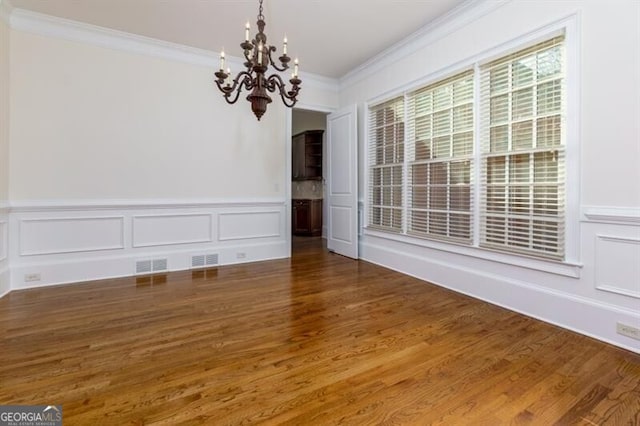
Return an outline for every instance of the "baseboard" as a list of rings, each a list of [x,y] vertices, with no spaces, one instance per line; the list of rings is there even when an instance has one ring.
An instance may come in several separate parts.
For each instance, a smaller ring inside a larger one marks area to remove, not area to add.
[[[617,346],[640,354],[640,343],[632,339],[616,334],[616,322],[634,325],[640,324],[640,312],[558,291],[509,277],[431,258],[371,243],[366,241],[362,246],[362,259],[428,282],[505,308]]]
[[[278,259],[287,257],[285,240],[275,242],[242,244],[230,246],[193,249],[186,249],[170,251],[153,251],[141,252],[124,256],[107,256],[94,258],[74,259],[53,262],[31,263],[27,265],[12,265],[11,273],[14,278],[11,290],[19,290],[98,280],[131,276],[135,275],[135,266],[137,261],[144,260],[167,259],[167,268],[159,273],[172,272],[193,269],[191,265],[191,256],[196,254],[213,253],[217,254],[219,260],[217,264],[209,267],[215,267],[243,263]],[[25,281],[25,276],[37,274],[39,279],[32,281]]]

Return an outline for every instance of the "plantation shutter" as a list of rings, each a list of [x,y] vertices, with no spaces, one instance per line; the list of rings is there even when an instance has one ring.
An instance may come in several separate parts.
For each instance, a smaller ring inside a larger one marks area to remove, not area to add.
[[[403,211],[403,197],[402,193],[404,181],[403,173],[404,153],[404,97],[401,96],[370,108],[369,125],[369,198],[368,202],[369,208],[368,227],[397,232],[402,232]]]
[[[467,243],[472,243],[473,181],[474,110],[474,86],[473,69],[410,93],[408,97],[407,153],[409,182],[407,195],[408,213],[407,233],[426,237],[451,240]]]
[[[564,37],[560,36],[481,66],[480,110],[481,120],[481,133],[480,138],[482,158],[481,177],[481,225],[480,246],[558,259],[564,258],[565,202],[565,117]]]

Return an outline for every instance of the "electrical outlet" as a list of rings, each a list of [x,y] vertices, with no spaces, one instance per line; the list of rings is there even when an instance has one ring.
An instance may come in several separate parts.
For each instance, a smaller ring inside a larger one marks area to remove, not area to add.
[[[628,325],[621,323],[617,323],[617,333],[637,340],[640,340],[640,328],[638,328]]]
[[[24,277],[24,282],[31,282],[40,281],[41,279],[41,274],[39,273],[31,273],[29,274],[25,274]]]
[[[245,259],[246,257],[246,253],[244,252],[237,252],[236,256],[238,260],[239,259]]]

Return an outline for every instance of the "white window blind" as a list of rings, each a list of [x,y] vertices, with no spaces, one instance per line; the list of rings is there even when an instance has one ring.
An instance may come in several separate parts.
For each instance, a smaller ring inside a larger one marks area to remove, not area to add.
[[[389,101],[370,108],[369,119],[369,169],[370,173],[369,192],[369,215],[368,226],[375,228],[396,232],[402,232],[403,210],[403,196],[404,138],[404,97],[400,96]]]
[[[408,214],[407,233],[422,236],[472,243],[472,178],[474,134],[474,86],[473,69],[460,74],[408,94],[407,101],[407,152],[409,185],[407,194]]]
[[[564,37],[560,36],[502,58],[481,67],[480,110],[482,167],[481,173],[480,246],[558,259],[564,258],[565,172],[565,138]]]

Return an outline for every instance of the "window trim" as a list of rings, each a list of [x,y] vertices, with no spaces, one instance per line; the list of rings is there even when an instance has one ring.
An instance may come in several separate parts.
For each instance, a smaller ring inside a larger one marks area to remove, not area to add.
[[[580,21],[576,13],[512,39],[476,55],[372,98],[364,103],[365,112],[364,139],[364,171],[365,193],[369,191],[370,174],[368,153],[369,141],[369,108],[398,96],[404,96],[405,102],[409,93],[457,74],[471,68],[474,70],[474,146],[478,148],[478,142],[480,122],[480,67],[488,62],[564,33],[565,53],[565,92],[566,100],[565,123],[566,127],[565,160],[565,255],[563,260],[546,259],[542,257],[496,250],[480,246],[480,190],[474,190],[474,219],[472,245],[465,245],[454,242],[414,236],[406,233],[406,216],[403,222],[403,234],[389,233],[368,227],[369,203],[366,196],[364,202],[364,217],[367,221],[363,229],[363,235],[372,236],[444,251],[571,277],[578,278],[582,265],[580,261],[580,199],[581,195],[580,176],[580,90],[580,48],[579,31]],[[474,148],[474,161],[480,166],[481,150]],[[479,166],[474,168],[474,178],[478,179],[481,171]],[[407,181],[402,182],[406,190]],[[475,180],[475,185],[479,185],[479,180]]]

